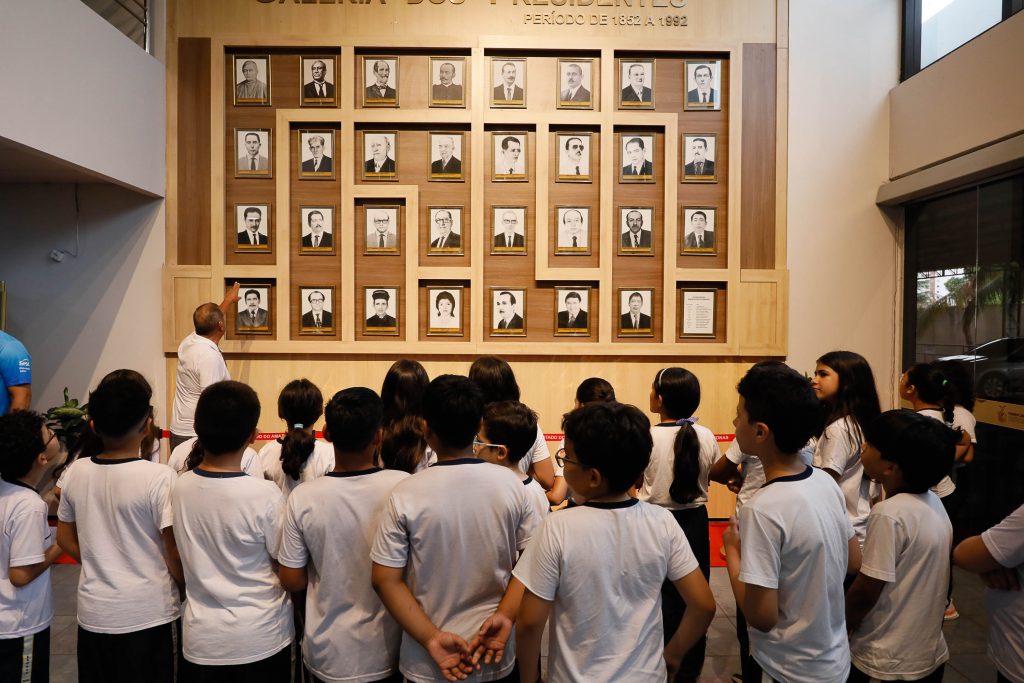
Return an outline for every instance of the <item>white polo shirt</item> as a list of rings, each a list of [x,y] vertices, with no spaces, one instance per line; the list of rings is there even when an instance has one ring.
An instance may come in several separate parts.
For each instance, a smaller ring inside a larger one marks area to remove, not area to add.
[[[534,443],[531,448],[523,458],[517,463],[522,471],[524,475],[529,473],[529,469],[533,463],[551,459],[551,455],[548,449],[543,431],[538,423],[537,432]]]
[[[20,482],[0,481],[0,524],[2,528],[0,539],[0,640],[20,638],[40,632],[50,626],[54,611],[49,567],[26,586],[17,587],[12,584],[9,577],[10,567],[23,567],[45,561],[45,553],[54,543],[54,534],[47,522],[47,505],[33,488]]]
[[[169,457],[167,465],[180,476],[186,471],[185,466],[192,447],[199,437],[191,437],[174,448]],[[241,460],[241,470],[250,476],[263,479],[264,475],[257,452],[250,447],[246,447]]]
[[[654,425],[651,429],[653,447],[649,464],[644,473],[642,485],[638,492],[639,499],[671,510],[694,509],[706,504],[708,499],[709,477],[710,468],[721,454],[713,432],[706,427],[696,424],[691,425],[697,435],[699,445],[698,460],[699,471],[697,481],[699,492],[695,499],[685,504],[676,502],[671,496],[669,492],[674,480],[674,467],[675,459],[674,442],[681,427],[670,423]]]
[[[967,432],[973,445],[977,443],[975,435],[976,429],[976,420],[972,414],[962,406],[956,405],[953,412],[953,426]],[[945,476],[932,490],[942,499],[956,491],[956,487],[950,476]],[[916,412],[923,415],[945,423],[945,418],[942,410],[924,409]]]
[[[176,377],[170,431],[177,436],[195,436],[193,423],[196,406],[199,396],[206,387],[216,382],[231,379],[219,347],[211,340],[193,332],[182,341],[177,351]]]
[[[831,470],[839,476],[839,485],[845,500],[845,506],[851,523],[857,534],[859,544],[863,548],[867,517],[870,511],[870,481],[864,474],[860,453],[863,440],[852,416],[845,416],[829,424],[817,442],[813,462],[815,467]]]
[[[1012,681],[1024,681],[1024,591],[1001,591],[986,589],[986,610],[989,625],[988,638],[989,644],[988,653],[1000,672]],[[997,525],[982,533],[981,538],[987,550],[1000,565],[1009,569],[1015,569],[1020,583],[1024,587],[1024,504]]]
[[[539,520],[543,520],[549,514],[551,506],[545,491],[536,479],[531,476],[527,476],[523,483],[527,491],[527,495],[534,510]]]
[[[274,440],[267,443],[259,452],[259,459],[264,478],[273,481],[287,497],[299,483],[310,481],[323,476],[335,468],[334,448],[332,444],[318,440],[314,440],[314,449],[301,469],[299,480],[294,480],[284,472],[281,460],[282,440]]]
[[[758,456],[743,453],[734,438],[724,456],[734,464],[742,466],[742,483],[741,488],[737,495],[736,508],[737,514],[742,507],[765,482],[763,466]],[[798,453],[802,462],[807,465],[812,465],[813,457],[816,442],[812,438]]]

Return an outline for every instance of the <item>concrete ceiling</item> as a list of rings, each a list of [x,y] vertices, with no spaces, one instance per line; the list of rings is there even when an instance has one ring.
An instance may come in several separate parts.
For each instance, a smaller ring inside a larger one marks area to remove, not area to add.
[[[110,179],[65,161],[0,136],[0,183],[109,183]]]

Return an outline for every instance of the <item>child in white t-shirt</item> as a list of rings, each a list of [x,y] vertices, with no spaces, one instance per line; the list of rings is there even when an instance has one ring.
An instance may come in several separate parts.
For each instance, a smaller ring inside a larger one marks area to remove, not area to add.
[[[517,401],[500,401],[486,405],[478,439],[474,443],[474,451],[477,457],[510,470],[522,479],[537,518],[542,519],[549,513],[550,509],[546,492],[531,475],[523,476],[519,463],[528,454],[534,443],[537,429],[537,415],[525,405]]]
[[[597,377],[584,379],[577,387],[573,409],[577,409],[583,405],[594,402],[610,402],[616,400],[613,386],[607,380]],[[563,469],[558,463],[556,454],[554,469],[554,483],[552,487],[547,493],[547,498],[553,507],[567,501],[567,507],[572,507],[584,501],[576,499],[576,494],[570,490],[565,482]],[[564,454],[564,435],[558,446],[557,453]]]
[[[334,450],[328,443],[315,439],[314,425],[323,413],[324,400],[320,389],[306,378],[290,381],[282,390],[278,398],[278,415],[285,423],[285,437],[267,443],[258,453],[264,477],[275,482],[286,496],[301,482],[309,481],[322,476],[334,468]]]
[[[666,509],[630,497],[628,491],[642,474],[649,461],[652,444],[649,419],[635,407],[617,403],[590,403],[568,414],[562,422],[566,440],[565,455],[560,457],[568,485],[587,499],[585,504],[550,515],[523,555],[513,574],[526,588],[517,623],[521,680],[525,683],[538,681],[542,633],[549,622],[549,681],[620,681],[660,683],[674,678],[686,653],[704,636],[715,612],[715,600],[679,525]],[[661,607],[662,585],[667,578],[688,606],[679,625],[666,644],[663,638]]]
[[[865,426],[865,443],[861,459],[866,473],[884,488],[885,498],[874,506],[868,518],[866,538],[860,572],[847,592],[846,609],[853,667],[849,680],[854,683],[900,680],[940,682],[949,655],[942,632],[942,614],[949,585],[952,526],[938,498],[930,488],[951,471],[958,435],[938,422],[908,410],[895,410],[886,412]]]
[[[47,506],[39,494],[54,484],[54,472],[66,461],[67,454],[60,441],[48,427],[43,416],[35,412],[17,411],[0,417],[0,502],[0,680],[28,683],[49,683],[50,624],[53,617],[53,602],[49,568],[61,554],[61,548],[53,542],[53,534],[47,522]]]
[[[402,471],[380,469],[374,465],[374,456],[381,443],[383,407],[380,398],[371,389],[356,387],[337,392],[325,408],[325,438],[333,444],[335,467],[323,477],[297,485],[288,498],[279,558],[281,583],[287,591],[300,592],[308,586],[302,647],[304,664],[316,681],[402,681],[397,667],[402,632],[372,589],[369,551],[392,488],[410,475]]]
[[[174,448],[171,452],[167,464],[179,476],[188,471],[186,465],[193,450],[198,449],[195,458],[197,464],[202,458],[202,445],[198,443],[198,437],[190,437]],[[241,468],[247,475],[263,479],[264,475],[258,454],[253,448],[247,447],[242,457]]]

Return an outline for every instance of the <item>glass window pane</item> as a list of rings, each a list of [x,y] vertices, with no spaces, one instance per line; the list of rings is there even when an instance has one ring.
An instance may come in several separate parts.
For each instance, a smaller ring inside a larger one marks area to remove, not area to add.
[[[921,61],[920,65],[922,69],[1001,21],[1002,19],[1003,0],[922,0],[921,52]]]

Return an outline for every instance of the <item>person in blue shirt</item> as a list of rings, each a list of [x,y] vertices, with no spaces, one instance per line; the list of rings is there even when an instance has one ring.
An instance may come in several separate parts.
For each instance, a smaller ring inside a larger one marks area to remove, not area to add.
[[[5,332],[0,331],[0,380],[3,384],[3,390],[0,394],[0,416],[16,410],[29,410],[31,398],[31,358],[25,346],[18,340]]]

